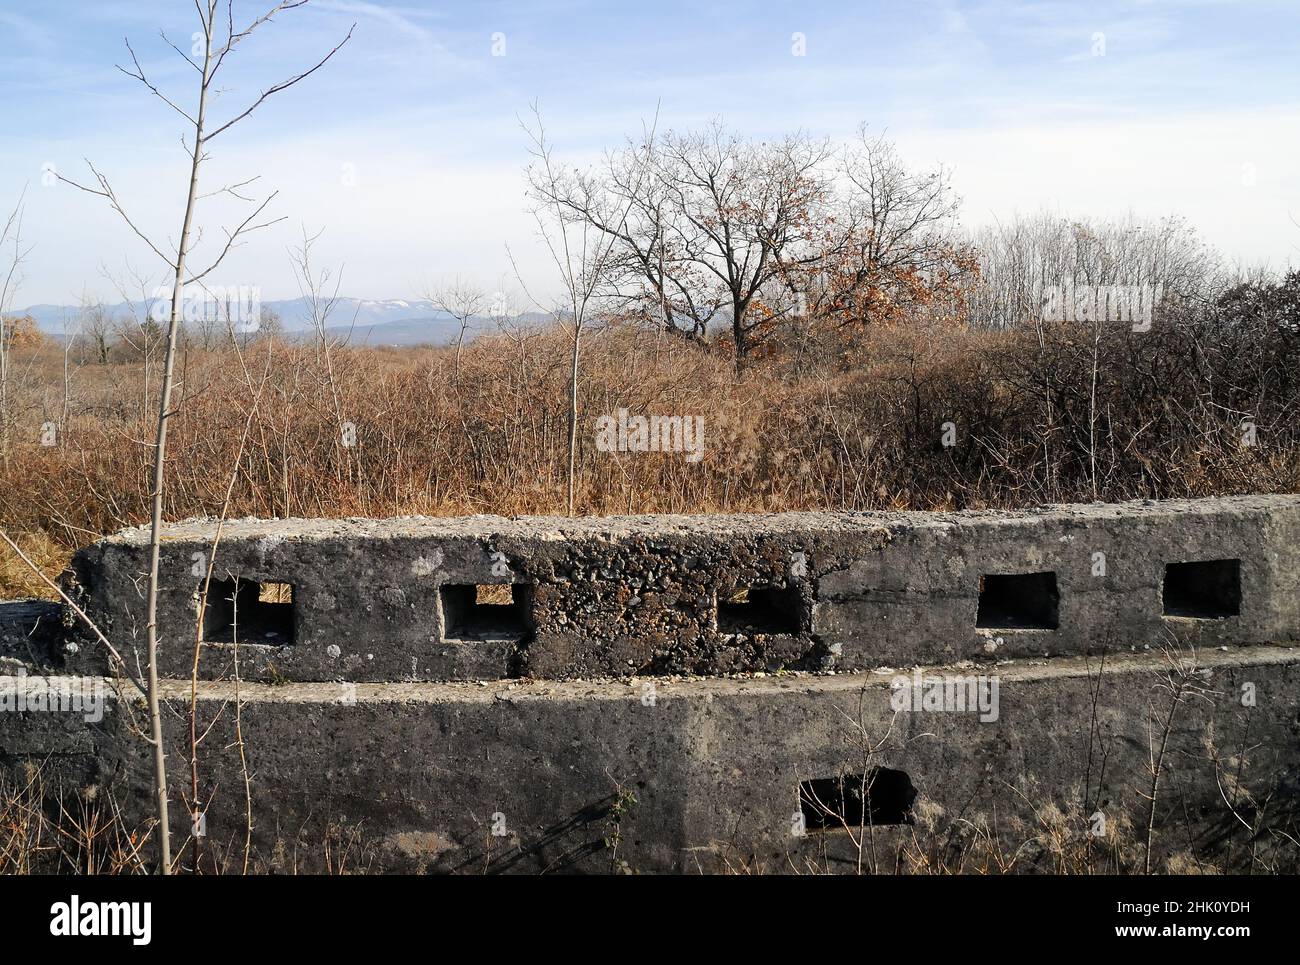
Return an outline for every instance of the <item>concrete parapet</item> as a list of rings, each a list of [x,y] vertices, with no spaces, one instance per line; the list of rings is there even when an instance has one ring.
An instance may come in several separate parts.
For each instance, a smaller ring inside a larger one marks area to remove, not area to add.
[[[1121,654],[1098,659],[1074,657],[1018,661],[998,668],[996,715],[900,705],[895,675],[874,673],[583,682],[244,684],[239,696],[254,821],[255,866],[322,870],[329,835],[348,835],[354,865],[384,870],[501,871],[674,871],[855,869],[864,859],[857,834],[818,819],[805,794],[812,787],[827,804],[849,805],[856,781],[873,774],[871,811],[852,815],[853,830],[870,823],[865,868],[894,871],[898,848],[923,861],[935,841],[973,849],[972,828],[996,831],[1012,870],[1057,870],[1055,848],[1081,849],[1091,826],[1099,853],[1115,847],[1139,856],[1148,817],[1151,754],[1164,750],[1165,766],[1156,803],[1156,867],[1177,867],[1178,855],[1194,851],[1202,861],[1220,860],[1226,841],[1243,839],[1240,813],[1293,830],[1300,764],[1294,751],[1300,688],[1300,649],[1263,646],[1176,656],[1198,693],[1171,710],[1170,653]],[[127,797],[129,815],[143,822],[150,814],[149,749],[126,724],[139,710],[113,700],[99,723],[57,714],[0,714],[0,760],[49,763],[94,765],[74,780]],[[245,831],[244,779],[235,727],[235,683],[207,682],[197,688],[199,720],[214,721],[202,757],[207,848],[241,850]],[[188,681],[163,683],[175,720],[189,713]],[[1284,836],[1263,835],[1236,855],[1294,850]],[[171,760],[188,758],[187,733],[169,728]],[[177,766],[173,801],[184,800],[189,774]],[[968,668],[935,668],[929,680],[972,673]],[[190,819],[177,807],[175,832],[183,843]],[[1241,803],[1235,816],[1225,804],[1221,786]]]
[[[1251,496],[1205,500],[1057,506],[1022,512],[904,513],[799,513],[700,517],[516,518],[230,521],[223,528],[201,639],[201,676],[212,680],[231,674],[236,640],[244,679],[268,681],[447,681],[519,677],[558,678],[897,667],[1143,648],[1171,639],[1202,646],[1291,641],[1300,636],[1300,496]],[[79,552],[73,566],[86,609],[124,653],[143,647],[147,530],[134,528]],[[169,524],[164,537],[159,621],[164,675],[188,677],[195,652],[198,595],[217,527],[212,520]]]

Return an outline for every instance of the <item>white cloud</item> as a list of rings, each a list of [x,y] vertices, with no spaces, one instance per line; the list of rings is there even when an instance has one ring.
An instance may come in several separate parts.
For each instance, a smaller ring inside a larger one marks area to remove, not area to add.
[[[1009,126],[1001,130],[895,131],[909,156],[927,160],[941,159],[953,167],[956,188],[964,199],[964,221],[972,225],[1046,207],[1072,214],[1121,215],[1130,210],[1144,216],[1183,215],[1229,258],[1252,262],[1300,262],[1300,184],[1300,170],[1293,160],[1300,155],[1300,110],[1249,113],[1189,115],[1162,121],[1138,118],[1055,126]]]

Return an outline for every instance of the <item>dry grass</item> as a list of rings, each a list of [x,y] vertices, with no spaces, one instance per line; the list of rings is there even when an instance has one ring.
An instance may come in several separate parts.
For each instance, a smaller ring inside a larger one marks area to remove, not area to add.
[[[47,874],[105,875],[154,873],[157,853],[152,840],[151,821],[137,828],[111,790],[96,784],[73,788],[68,781],[47,776],[44,765],[30,762],[20,767],[0,770],[0,875]],[[363,874],[372,871],[376,858],[376,843],[367,840],[360,825],[333,820],[321,829],[278,835],[265,854],[252,852],[247,871],[257,874],[323,873],[332,875]],[[244,856],[238,842],[216,843],[204,851],[203,873],[236,874],[244,869]],[[183,864],[189,852],[183,847],[176,861],[181,870],[193,871]]]
[[[0,544],[0,598],[54,597],[53,591],[6,545]],[[70,556],[69,548],[56,542],[46,532],[37,531],[21,534],[17,541],[23,552],[47,575],[53,576],[63,569]]]
[[[131,874],[148,872],[146,861],[151,852],[148,831],[129,827],[117,802],[94,786],[69,793],[62,785],[48,786],[41,766],[29,764],[21,768],[0,771],[0,874]]]
[[[1144,334],[1063,325],[1035,331],[989,332],[924,322],[873,330],[844,345],[830,338],[788,339],[738,375],[725,347],[700,348],[662,334],[617,325],[592,339],[583,355],[576,511],[585,514],[862,509],[1006,507],[1052,501],[1191,496],[1300,489],[1300,389],[1293,373],[1294,333],[1197,319]],[[165,516],[174,519],[219,512],[249,406],[263,377],[268,381],[233,493],[232,516],[363,516],[563,513],[565,488],[567,337],[557,329],[502,334],[469,344],[458,367],[450,350],[333,348],[330,366],[317,345],[263,339],[238,351],[187,349],[180,360],[181,390],[170,442]],[[73,366],[65,387],[62,351],[50,344],[30,349],[13,417],[15,446],[0,474],[0,521],[54,573],[77,546],[147,517],[151,395],[158,375],[139,360]],[[600,452],[595,446],[595,419],[623,408],[635,414],[703,415],[705,456],[696,464],[677,454]],[[17,596],[41,591],[16,561],[0,554],[0,595]],[[1241,445],[1241,420],[1257,425],[1257,445]],[[42,425],[60,425],[57,446],[40,445]],[[941,444],[944,423],[955,426],[956,446]]]

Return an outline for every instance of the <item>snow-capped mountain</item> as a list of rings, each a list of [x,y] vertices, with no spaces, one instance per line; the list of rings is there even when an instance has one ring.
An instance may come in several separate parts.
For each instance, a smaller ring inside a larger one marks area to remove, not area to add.
[[[364,299],[340,297],[334,303],[326,320],[327,327],[369,326],[418,319],[451,323],[450,317],[436,309],[430,300],[384,299]],[[75,328],[81,310],[79,306],[40,304],[16,310],[10,314],[32,316],[41,328],[53,334],[61,334],[66,326],[70,331]],[[307,298],[261,301],[261,308],[273,312],[280,318],[286,332],[311,329],[311,309]],[[134,312],[143,315],[144,303],[130,304],[123,302],[105,306],[112,315],[125,318]]]
[[[424,299],[361,299],[340,297],[331,306],[323,323],[331,335],[345,338],[353,345],[447,345],[455,342],[460,334],[459,326],[450,315],[435,308],[431,301]],[[81,306],[40,304],[12,311],[6,314],[33,317],[41,329],[56,337],[75,335],[82,312]],[[312,331],[311,310],[308,299],[261,301],[260,309],[280,317],[282,330],[288,335]],[[145,303],[104,305],[106,311],[116,319],[143,318],[147,314]],[[471,339],[477,334],[496,330],[494,323],[487,318],[475,317],[468,323],[466,337]],[[532,324],[544,323],[545,316],[531,311],[520,319]]]

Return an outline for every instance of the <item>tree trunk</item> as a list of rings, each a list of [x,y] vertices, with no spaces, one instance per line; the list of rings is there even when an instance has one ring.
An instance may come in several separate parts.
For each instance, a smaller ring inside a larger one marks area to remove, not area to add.
[[[575,511],[575,474],[577,437],[579,358],[581,339],[581,326],[577,325],[574,330],[571,363],[570,396],[568,435],[567,509],[568,515],[572,517]]]
[[[203,157],[203,131],[211,57],[211,32],[207,34],[202,81],[196,118],[189,191],[178,243],[170,316],[166,339],[164,365],[160,390],[152,483],[150,557],[147,608],[148,697],[159,830],[160,872],[165,875],[171,875],[171,857],[168,794],[157,672],[157,607],[160,576],[160,544],[163,508],[165,458],[178,331],[182,312],[184,276],[187,250],[197,196],[199,170]]]

